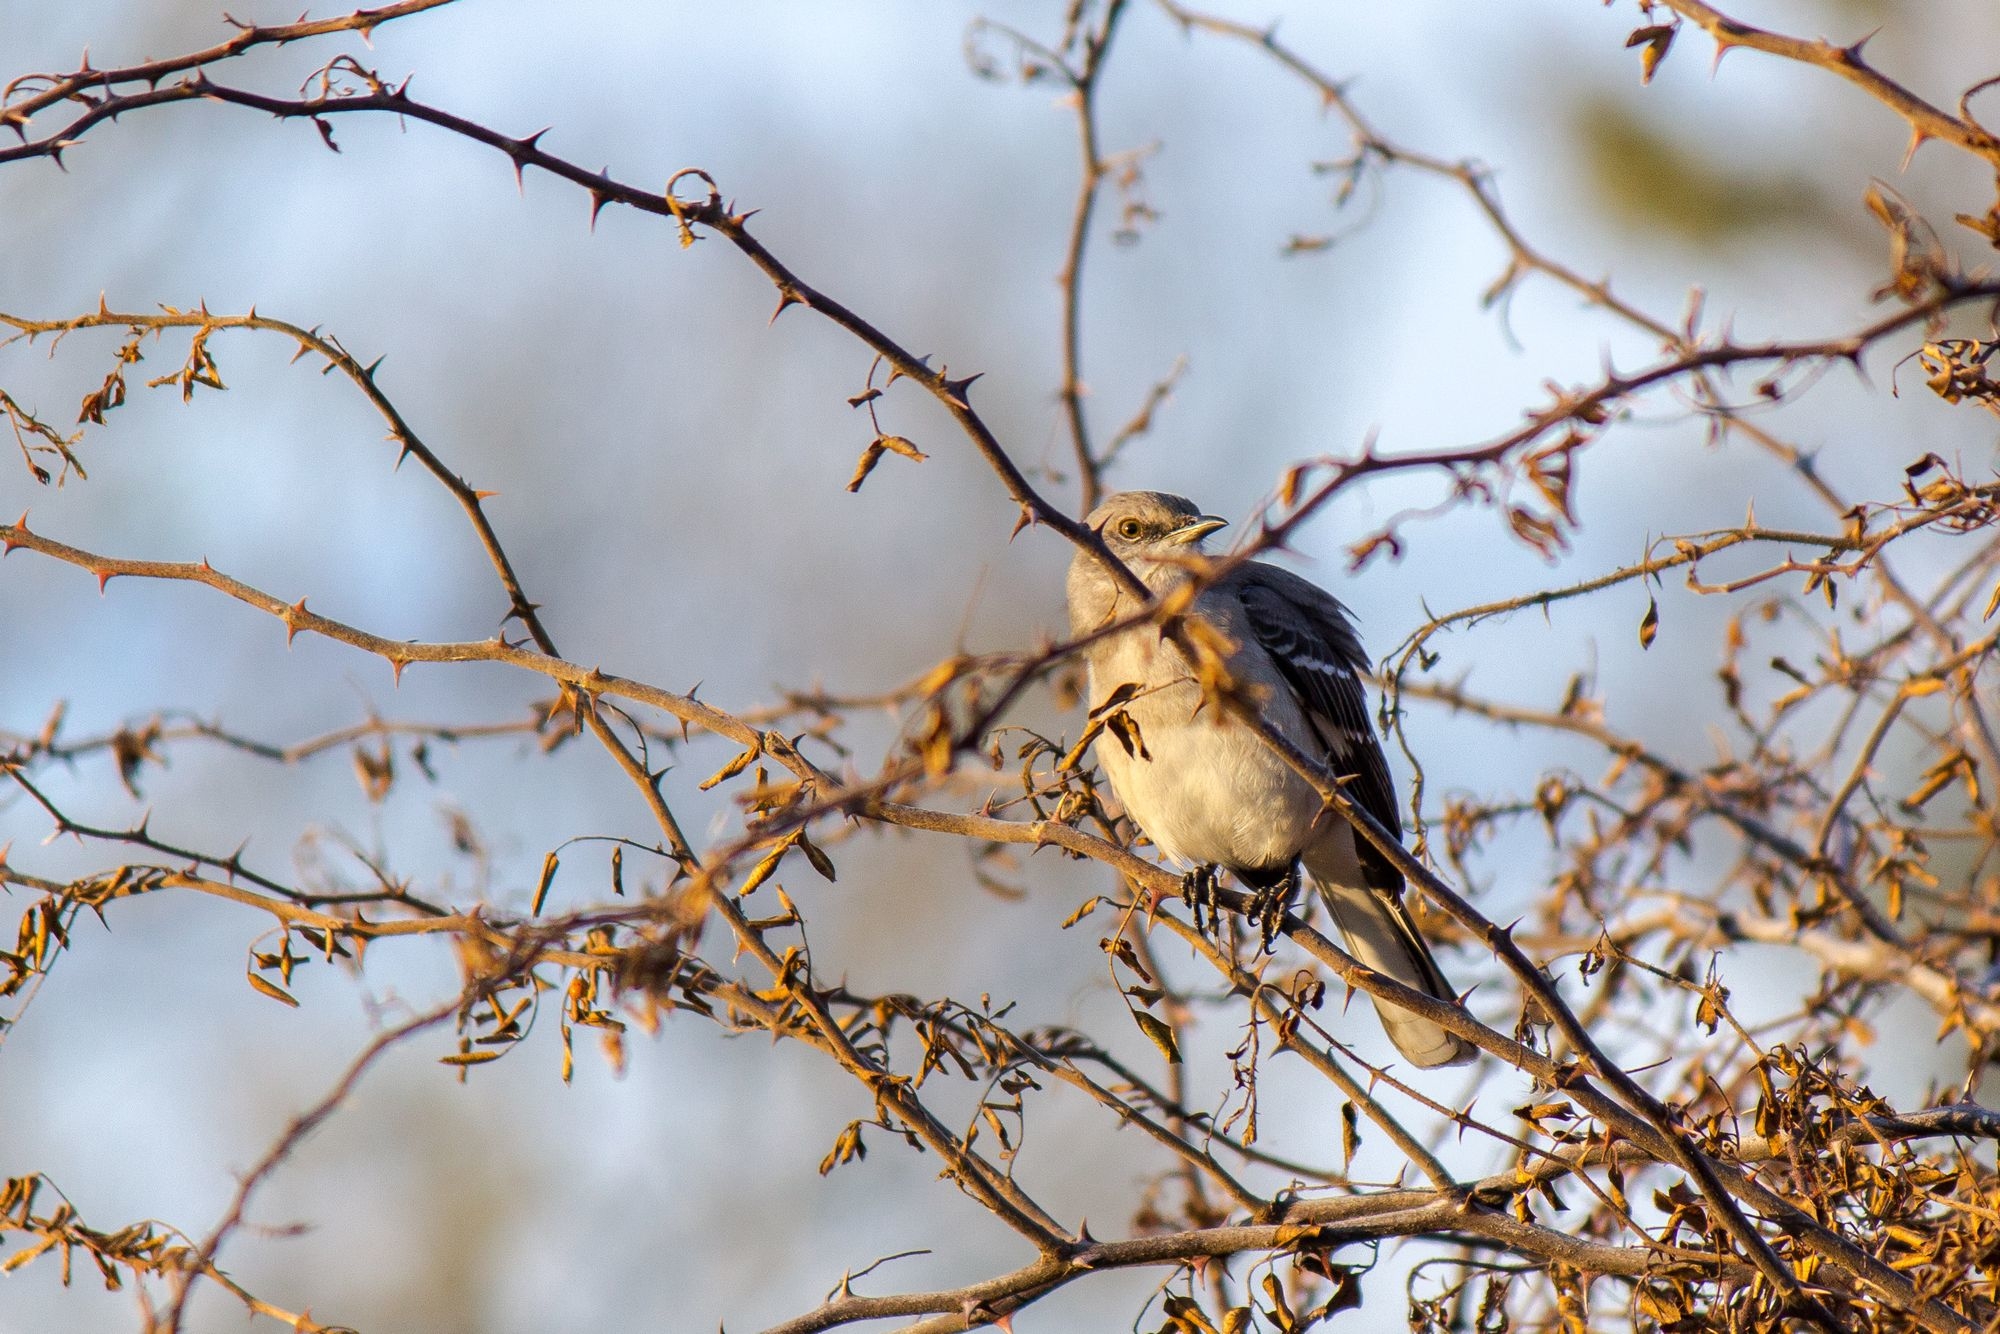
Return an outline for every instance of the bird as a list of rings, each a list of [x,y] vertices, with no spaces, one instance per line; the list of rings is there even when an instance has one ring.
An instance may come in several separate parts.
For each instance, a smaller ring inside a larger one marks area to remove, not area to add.
[[[1389,859],[1356,832],[1250,723],[1208,702],[1187,654],[1158,624],[1143,622],[1105,633],[1106,628],[1142,609],[1146,600],[1117,580],[1093,552],[1079,547],[1066,579],[1071,631],[1084,645],[1093,713],[1124,715],[1095,739],[1095,756],[1125,812],[1162,854],[1185,870],[1191,895],[1221,867],[1260,895],[1267,934],[1283,911],[1301,865],[1317,887],[1357,961],[1448,1004],[1458,1000],[1403,902],[1403,876]],[[1279,566],[1250,559],[1199,588],[1183,615],[1222,635],[1230,678],[1260,688],[1265,723],[1342,777],[1354,802],[1400,838],[1402,827],[1389,768],[1370,722],[1362,677],[1369,663],[1345,606],[1311,581]],[[1157,600],[1195,581],[1207,537],[1228,525],[1182,497],[1149,490],[1111,494],[1085,522]],[[1392,1045],[1418,1068],[1463,1064],[1477,1056],[1476,1047],[1430,1020],[1382,998],[1372,998]]]

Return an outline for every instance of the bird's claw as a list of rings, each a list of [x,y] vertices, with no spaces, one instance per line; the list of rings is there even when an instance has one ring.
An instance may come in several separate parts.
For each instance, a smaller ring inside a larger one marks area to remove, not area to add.
[[[1258,924],[1260,929],[1260,952],[1270,954],[1299,883],[1298,870],[1295,864],[1277,882],[1255,889],[1244,914],[1247,921]],[[1219,936],[1222,906],[1218,892],[1219,867],[1203,863],[1182,876],[1182,900],[1189,910],[1196,930],[1210,937]]]
[[[1259,949],[1261,953],[1273,953],[1275,940],[1298,886],[1298,874],[1296,865],[1287,871],[1283,877],[1274,883],[1256,890],[1245,913],[1246,919],[1259,925]]]
[[[1220,907],[1217,895],[1218,869],[1214,864],[1201,864],[1187,872],[1182,879],[1182,900],[1190,911],[1196,931],[1211,935],[1219,931]],[[1203,922],[1204,910],[1209,924],[1204,929]]]

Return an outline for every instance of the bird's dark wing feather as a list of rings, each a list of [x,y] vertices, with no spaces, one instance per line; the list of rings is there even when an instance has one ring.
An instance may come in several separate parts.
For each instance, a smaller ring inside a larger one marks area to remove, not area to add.
[[[1346,788],[1353,800],[1390,830],[1400,834],[1402,827],[1393,782],[1370,718],[1362,676],[1369,662],[1344,608],[1336,599],[1305,579],[1279,567],[1254,562],[1243,568],[1237,590],[1251,630],[1297,695],[1336,775],[1352,777]],[[1385,857],[1357,835],[1357,851],[1369,885],[1386,890],[1400,890],[1403,877]]]

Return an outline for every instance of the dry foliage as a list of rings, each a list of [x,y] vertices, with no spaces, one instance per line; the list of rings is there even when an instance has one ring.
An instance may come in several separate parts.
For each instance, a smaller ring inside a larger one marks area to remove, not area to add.
[[[1082,162],[1063,275],[1061,406],[1073,452],[1065,496],[1040,488],[972,402],[972,377],[929,362],[767,250],[719,181],[690,168],[655,192],[417,99],[349,39],[450,0],[408,0],[338,18],[244,28],[213,48],[127,68],[17,77],[5,89],[0,164],[53,158],[140,115],[200,115],[219,102],[312,122],[330,148],[350,117],[421,120],[575,186],[589,206],[650,212],[684,244],[719,240],[770,279],[780,315],[831,320],[873,361],[859,394],[872,428],[850,487],[950,447],[976,451],[1032,526],[1116,563],[1078,520],[1172,394],[1177,367],[1115,432],[1093,434],[1079,364],[1085,261],[1111,195],[1126,233],[1150,224],[1138,153],[1102,147],[1096,93],[1122,26],[1151,21],[1263,52],[1274,74],[1302,80],[1352,135],[1340,189],[1414,172],[1447,181],[1490,225],[1509,257],[1487,298],[1550,282],[1658,345],[1652,362],[1549,390],[1501,437],[1417,453],[1359,449],[1298,462],[1233,560],[1281,547],[1336,496],[1385,472],[1427,473],[1565,571],[1577,474],[1644,403],[1700,414],[1717,443],[1770,452],[1825,516],[1821,526],[1651,535],[1640,561],[1432,618],[1385,661],[1386,723],[1437,706],[1595,746],[1601,761],[1488,801],[1410,802],[1423,837],[1411,852],[1353,807],[1313,756],[1289,759],[1399,865],[1460,957],[1495,961],[1471,1008],[1421,998],[1360,967],[1299,914],[1271,953],[1228,911],[1210,935],[1178,906],[1179,879],[1146,859],[1088,763],[1088,740],[1144,746],[1113,699],[1074,737],[1041,737],[1008,724],[1023,694],[1073,668],[1075,642],[954,659],[868,700],[803,693],[750,713],[566,660],[472,481],[458,474],[332,333],[258,313],[175,309],[0,314],[11,342],[109,362],[72,424],[0,399],[25,466],[42,485],[86,485],[90,434],[143,383],[189,395],[223,389],[222,335],[279,339],[350,385],[383,419],[395,456],[444,487],[476,534],[510,609],[499,634],[476,642],[409,642],[335,619],[199,561],[147,561],[66,544],[57,523],[0,523],[4,550],[118,579],[188,581],[390,664],[500,663],[545,685],[536,717],[449,728],[377,719],[288,747],[136,700],[133,723],[105,736],[74,735],[56,702],[38,734],[0,737],[0,777],[45,827],[100,850],[102,870],[72,881],[45,877],[28,847],[0,854],[0,877],[21,905],[15,948],[0,953],[11,1023],[72,946],[74,924],[138,895],[215,895],[267,929],[248,945],[247,985],[289,1006],[298,969],[351,966],[388,938],[444,937],[456,951],[462,993],[387,1028],[246,1176],[229,1212],[200,1235],[152,1222],[89,1225],[38,1175],[0,1188],[6,1270],[41,1262],[141,1288],[149,1329],[180,1330],[191,1290],[211,1282],[298,1331],[322,1327],[241,1288],[219,1267],[257,1189],[392,1044],[456,1034],[441,1062],[474,1083],[549,1010],[564,1040],[594,1029],[617,1061],[629,1027],[705,1023],[805,1044],[860,1082],[874,1102],[826,1151],[823,1174],[875,1150],[934,1154],[945,1179],[1021,1236],[1025,1263],[954,1290],[910,1293],[857,1273],[777,1330],[799,1334],[895,1316],[926,1332],[1001,1323],[1056,1289],[1135,1265],[1161,1276],[1135,1327],[1184,1334],[1337,1327],[1368,1291],[1366,1242],[1423,1237],[1426,1257],[1402,1299],[1419,1330],[1964,1330],[2000,1328],[2000,1116],[1974,1101],[2000,1045],[2000,869],[1993,857],[2000,751],[1990,710],[2000,588],[2000,490],[1990,458],[1914,458],[1891,494],[1837,494],[1773,417],[1830,365],[1915,361],[1923,385],[1967,412],[2000,410],[1991,370],[2000,277],[1959,269],[1929,224],[1884,186],[1866,197],[1890,239],[1878,317],[1836,334],[1744,343],[1702,315],[1651,313],[1539,249],[1508,217],[1483,169],[1385,138],[1340,82],[1276,36],[1173,4],[1080,3],[1047,35],[978,24],[968,46],[976,73],[1063,88],[1077,120]],[[521,736],[596,747],[631,780],[656,822],[648,838],[579,837],[547,853],[528,915],[378,876],[373,884],[281,874],[243,855],[85,823],[49,795],[45,769],[83,764],[128,787],[178,748],[223,745],[282,764],[343,751],[378,800],[442,746]],[[968,839],[988,864],[1009,844],[1104,863],[1117,885],[1046,929],[1092,930],[1159,1064],[1139,1070],[1091,1033],[1010,1027],[1005,1005],[847,990],[839,961],[815,956],[782,876],[835,877],[850,830],[880,824]],[[1540,705],[1486,698],[1438,671],[1446,631],[1630,585],[1650,598],[1634,633],[1652,652],[1714,656],[1722,752],[1698,771],[1607,725],[1595,681],[1552,682]],[[1137,1216],[1102,1239],[1044,1208],[1012,1171],[1028,1123],[1050,1098],[1082,1098],[1157,1144],[1160,1174]],[[1632,17],[1643,77],[1697,42],[1799,62],[1854,84],[1927,139],[2000,168],[2000,145],[1969,109],[1932,106],[1850,48],[1758,30],[1691,0],[1641,0]],[[1367,1066],[1337,1036],[1342,988],[1398,997],[1537,1082],[1537,1099],[1517,1108],[1446,1105],[1423,1079]],[[1385,1185],[1274,1156],[1258,1145],[1259,1075],[1282,1052],[1301,1058],[1342,1100],[1345,1159],[1363,1137],[1396,1146],[1406,1179]],[[1933,1107],[1891,1107],[1855,1077],[1875,1015],[1913,996],[1969,1045],[1964,1087]],[[1464,895],[1470,860],[1498,830],[1538,820],[1565,866],[1526,921],[1496,924]],[[1779,1021],[1740,1023],[1714,964],[1740,941],[1785,945],[1818,963],[1819,986]],[[735,827],[704,846],[674,815],[695,771],[665,758],[722,741],[728,760],[697,786],[737,797]],[[313,40],[339,49],[300,93],[233,82],[260,49]],[[1225,1095],[1188,1086],[1179,1053],[1196,1023],[1239,1033]],[[1731,608],[1722,644],[1690,643],[1661,622],[1671,580]],[[888,705],[907,720],[900,743],[865,768],[837,762],[846,719]],[[1770,663],[1786,684],[1774,695],[1749,681],[1774,623],[1815,626],[1814,659]],[[1257,709],[1166,605],[1146,613],[1194,654],[1216,709]],[[911,394],[942,403],[964,438],[913,443],[882,423]],[[1424,513],[1399,515],[1352,545],[1353,563],[1383,577]],[[1898,544],[1951,535],[1948,572],[1919,582],[1897,573]],[[1461,1180],[1433,1152],[1440,1135],[1490,1145],[1492,1173]],[[935,1106],[941,1085],[977,1089],[977,1115],[957,1123]],[[1920,754],[1915,787],[1888,786],[1879,759]],[[1957,221],[2000,246],[2000,204]],[[1983,333],[1947,332],[1947,317],[1972,315]],[[1168,947],[1205,971],[1161,967]]]

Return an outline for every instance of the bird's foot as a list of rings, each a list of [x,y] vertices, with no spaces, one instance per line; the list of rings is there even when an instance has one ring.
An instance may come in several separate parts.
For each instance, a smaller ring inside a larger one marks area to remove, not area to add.
[[[1213,864],[1201,864],[1187,872],[1182,879],[1182,900],[1190,911],[1196,931],[1211,935],[1219,931],[1220,905],[1217,898],[1218,868]],[[1208,927],[1203,926],[1204,910],[1207,915]]]
[[[1278,879],[1270,884],[1256,888],[1245,915],[1246,919],[1259,925],[1259,948],[1262,953],[1273,953],[1275,940],[1299,883],[1298,870],[1295,863]]]

